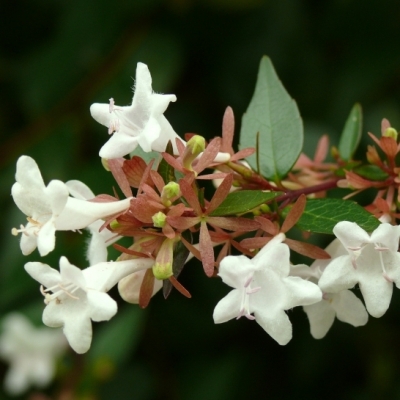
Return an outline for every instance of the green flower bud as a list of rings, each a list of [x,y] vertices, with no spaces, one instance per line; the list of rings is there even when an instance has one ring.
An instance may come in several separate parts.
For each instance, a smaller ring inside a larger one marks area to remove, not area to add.
[[[392,138],[396,141],[397,141],[398,134],[397,130],[391,127],[387,128],[383,135],[383,136],[387,137],[391,137]]]
[[[167,216],[162,212],[160,211],[152,216],[153,223],[155,227],[160,228],[164,227],[165,225]]]
[[[267,213],[271,211],[268,205],[266,204],[262,204],[260,207],[260,211],[263,213]]]
[[[116,229],[120,227],[120,225],[118,221],[119,220],[113,220],[110,224],[110,226],[112,229]]]
[[[170,182],[166,185],[165,185],[162,191],[161,195],[162,203],[167,207],[168,207],[172,204],[172,200],[173,201],[181,195],[180,188],[179,184],[175,182]]]
[[[199,135],[195,135],[188,141],[182,158],[182,162],[184,167],[189,170],[192,170],[192,163],[200,153],[202,153],[205,149],[205,139]]]
[[[158,252],[155,263],[152,268],[155,278],[159,280],[164,280],[168,278],[173,275],[172,267],[173,261],[173,249],[175,240],[166,238],[162,244]]]

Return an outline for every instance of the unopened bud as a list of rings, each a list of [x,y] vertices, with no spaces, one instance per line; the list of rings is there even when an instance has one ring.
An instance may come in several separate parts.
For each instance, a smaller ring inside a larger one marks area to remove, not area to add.
[[[260,211],[263,213],[267,213],[271,211],[268,205],[266,204],[262,204],[260,207]]]
[[[108,163],[108,159],[104,158],[101,158],[101,162],[105,170],[109,172],[110,170]]]
[[[110,227],[112,229],[116,229],[120,227],[120,225],[118,221],[119,220],[113,220],[112,222],[111,220]]]
[[[172,267],[173,261],[173,255],[174,239],[170,239],[166,238],[162,244],[158,252],[154,266],[152,267],[153,273],[156,279],[161,280],[169,279],[168,278],[173,275]]]
[[[396,141],[397,141],[398,134],[397,130],[391,127],[390,127],[386,129],[383,135],[383,136],[387,137],[391,137],[392,138]]]
[[[188,141],[184,152],[182,158],[182,162],[184,167],[189,170],[192,170],[192,163],[197,157],[197,156],[205,150],[205,139],[199,135],[195,135]]]
[[[162,191],[161,195],[162,203],[167,207],[169,207],[176,198],[180,197],[181,193],[179,184],[175,182],[170,182],[166,185],[165,185]]]
[[[152,216],[153,223],[155,227],[159,228],[163,228],[165,225],[167,216],[162,212],[160,211]]]

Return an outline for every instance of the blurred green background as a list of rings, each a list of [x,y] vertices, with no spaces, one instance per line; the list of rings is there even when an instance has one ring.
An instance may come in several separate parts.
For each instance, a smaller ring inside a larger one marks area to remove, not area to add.
[[[0,96],[1,154],[0,161],[2,226],[0,248],[0,316],[12,310],[23,310],[39,324],[43,305],[37,284],[23,270],[24,262],[40,260],[37,251],[25,258],[20,253],[18,239],[10,235],[11,228],[25,222],[24,217],[9,198],[18,155],[31,155],[38,163],[46,183],[52,179],[85,181],[96,193],[111,193],[113,181],[99,164],[98,151],[108,137],[106,129],[90,118],[89,107],[92,102],[107,102],[112,96],[118,105],[130,104],[136,62],[141,61],[149,65],[155,92],[177,94],[178,101],[169,106],[166,115],[177,133],[194,132],[209,137],[220,135],[222,116],[227,105],[232,106],[236,116],[238,136],[241,117],[253,93],[259,61],[263,54],[270,56],[285,87],[297,102],[304,120],[306,136],[306,151],[312,155],[319,135],[330,133],[334,145],[352,106],[357,100],[362,104],[365,117],[363,147],[369,142],[366,132],[380,133],[380,120],[388,117],[394,126],[400,128],[400,8],[397,0],[278,0],[114,0],[19,0],[0,4]],[[286,347],[279,346],[255,323],[243,319],[220,325],[213,325],[212,313],[216,303],[230,290],[217,279],[207,279],[198,264],[192,263],[183,271],[182,282],[194,296],[190,301],[174,292],[167,302],[158,294],[145,311],[121,302],[119,313],[111,322],[96,324],[92,348],[86,356],[68,355],[60,367],[59,381],[44,392],[55,399],[69,387],[74,389],[73,399],[176,399],[189,400],[262,399],[353,399],[400,398],[400,317],[400,295],[395,291],[391,307],[383,319],[371,319],[366,326],[357,329],[337,321],[325,339],[317,341],[311,337],[305,313],[299,308],[289,312],[294,328],[294,338]],[[84,267],[83,236],[58,232],[55,251],[42,260],[58,269],[58,258],[65,254],[72,263]],[[7,366],[1,363],[0,377],[4,376]]]

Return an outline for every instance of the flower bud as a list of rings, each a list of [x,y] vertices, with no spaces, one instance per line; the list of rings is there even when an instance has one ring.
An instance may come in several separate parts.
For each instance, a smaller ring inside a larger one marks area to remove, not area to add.
[[[192,163],[197,157],[197,156],[205,150],[205,139],[198,135],[194,135],[188,142],[182,157],[182,163],[185,168],[189,170],[192,170]]]
[[[159,280],[164,280],[168,278],[173,275],[172,267],[173,261],[173,249],[175,240],[166,238],[162,244],[158,252],[154,266],[152,267],[155,278]]]
[[[162,212],[160,211],[152,216],[153,223],[156,228],[163,228],[165,225],[167,216]]]
[[[161,196],[162,203],[167,207],[169,207],[175,199],[181,196],[181,193],[179,184],[175,182],[170,182],[166,185],[165,185],[162,191]]]
[[[388,127],[383,134],[384,137],[390,137],[397,141],[398,134],[397,130],[391,127]]]

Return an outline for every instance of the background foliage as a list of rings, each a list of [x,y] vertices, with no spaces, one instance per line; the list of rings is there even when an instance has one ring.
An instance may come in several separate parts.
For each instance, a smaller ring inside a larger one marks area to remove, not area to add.
[[[236,115],[238,136],[241,117],[253,93],[260,57],[265,54],[270,57],[281,80],[298,105],[304,121],[306,150],[311,156],[319,135],[330,133],[334,145],[354,102],[359,101],[364,109],[363,149],[368,142],[366,131],[379,132],[380,120],[386,116],[396,128],[400,128],[400,71],[399,32],[400,13],[397,0],[298,0],[135,0],[131,1],[79,0],[20,0],[0,4],[0,93],[1,155],[0,159],[2,227],[0,250],[0,316],[14,309],[24,310],[40,323],[42,303],[37,284],[23,270],[24,262],[39,260],[38,252],[26,258],[20,254],[18,240],[9,234],[11,227],[18,226],[24,218],[10,200],[10,188],[14,180],[15,162],[19,155],[26,154],[36,159],[46,181],[80,179],[89,185],[95,193],[111,192],[112,180],[99,164],[98,151],[107,138],[107,130],[91,119],[88,108],[92,102],[106,102],[113,96],[117,104],[129,104],[132,94],[130,89],[138,60],[148,64],[153,77],[153,87],[157,92],[177,94],[178,102],[170,105],[166,115],[177,133],[195,132],[210,138],[220,133],[224,107],[231,105]],[[182,280],[193,296],[190,301],[174,292],[166,303],[159,294],[145,311],[122,303],[118,315],[111,322],[96,325],[92,350],[84,357],[69,355],[61,367],[61,376],[73,365],[76,373],[61,385],[75,386],[81,396],[102,399],[118,398],[153,399],[214,400],[251,398],[365,399],[389,396],[400,399],[400,355],[398,349],[400,296],[396,292],[389,312],[379,320],[371,318],[366,326],[358,329],[336,322],[326,338],[318,342],[311,338],[305,313],[300,308],[289,312],[294,326],[294,338],[286,347],[280,347],[256,324],[243,319],[217,326],[212,323],[212,311],[217,302],[229,289],[218,280],[207,279],[200,266],[193,262],[183,271]],[[72,263],[86,267],[82,249],[83,237],[76,234],[57,234],[57,250],[43,260],[56,267],[60,255],[67,255]],[[6,365],[0,363],[0,373],[5,374]]]

